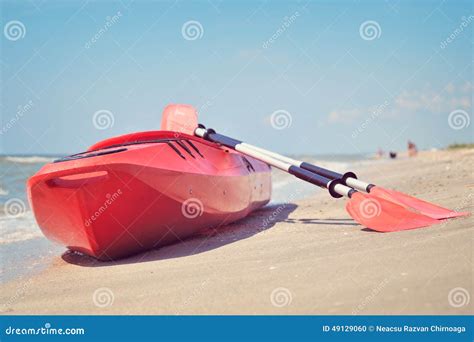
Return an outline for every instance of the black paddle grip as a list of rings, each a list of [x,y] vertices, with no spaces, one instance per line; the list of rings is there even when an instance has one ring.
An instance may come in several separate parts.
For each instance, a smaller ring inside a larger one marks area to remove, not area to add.
[[[288,170],[289,173],[297,177],[298,178],[323,188],[327,188],[330,181],[329,179],[296,166],[291,166]]]
[[[357,179],[357,176],[352,172],[346,172],[345,174],[341,174],[312,164],[305,162],[301,163],[301,168],[318,174],[330,179],[330,180],[334,180],[338,179],[342,181],[342,184],[346,185],[346,182],[348,178],[353,178]]]
[[[241,144],[242,142],[238,140],[216,133],[211,127],[204,136],[205,139],[226,146],[230,148],[235,149],[237,145]]]
[[[301,163],[301,168],[313,172],[330,179],[340,179],[344,176],[343,175],[333,171],[305,162]]]

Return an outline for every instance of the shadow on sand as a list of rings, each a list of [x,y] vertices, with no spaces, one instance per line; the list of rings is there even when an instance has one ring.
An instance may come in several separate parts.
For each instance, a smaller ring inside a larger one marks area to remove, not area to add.
[[[263,231],[270,229],[278,222],[287,221],[289,216],[298,206],[291,203],[287,203],[282,205],[269,205],[259,210],[252,213],[244,219],[222,227],[205,229],[181,242],[140,253],[123,259],[112,261],[99,261],[93,258],[77,252],[67,251],[61,256],[64,261],[71,264],[87,267],[103,267],[115,265],[132,264],[137,263],[176,258],[193,255],[215,249],[234,242],[248,238]]]
[[[301,224],[326,225],[336,225],[341,226],[339,225],[354,226],[358,226],[359,224],[353,221],[355,220],[351,219],[320,219],[315,218],[311,219],[288,219],[284,221],[288,223]]]
[[[281,222],[293,224],[302,224],[340,226],[342,225],[351,226],[358,226],[359,224],[350,219],[318,219],[314,218],[308,219],[292,219],[288,216],[297,208],[297,204],[288,203],[269,205],[253,213],[241,220],[221,227],[205,229],[181,242],[146,251],[123,259],[112,261],[101,261],[80,253],[70,251],[66,251],[61,257],[66,262],[72,264],[85,267],[102,267],[118,265],[139,263],[183,257],[197,254],[218,248],[231,243],[248,238],[261,232],[271,229],[276,223]]]

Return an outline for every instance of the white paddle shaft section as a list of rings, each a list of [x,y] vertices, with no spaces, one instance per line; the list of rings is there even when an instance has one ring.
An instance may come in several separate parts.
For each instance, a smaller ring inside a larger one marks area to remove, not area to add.
[[[336,184],[334,187],[334,191],[343,196],[348,197],[349,197],[349,194],[352,189],[349,187],[342,184]]]
[[[281,155],[278,154],[246,143],[242,143],[242,145],[244,145],[254,149],[255,150],[281,160],[283,161],[300,167],[303,163],[302,161],[297,160]],[[347,186],[354,188],[361,191],[367,192],[367,188],[370,184],[362,181],[355,178],[350,177],[345,180],[347,181],[346,182]]]
[[[301,165],[301,161],[298,165],[297,161],[287,157],[278,155],[279,154],[271,152],[267,154],[266,151],[262,149],[258,149],[258,150],[251,145],[245,143],[241,143],[236,146],[236,150],[250,156],[265,162],[284,171],[288,171],[291,166],[297,166]],[[342,184],[338,184],[334,186],[334,191],[343,196],[348,197],[352,189],[349,187]],[[326,188],[328,188],[331,182],[329,179],[327,185],[326,183]],[[263,150],[264,152],[257,151],[259,150]]]
[[[208,131],[204,128],[201,128],[199,127],[195,129],[194,134],[200,137],[204,138],[204,136],[207,132]]]
[[[317,184],[312,182],[310,177],[305,177],[303,172],[309,172],[309,171],[301,169],[297,163],[293,163],[294,160],[263,149],[259,149],[251,145],[240,142],[230,147],[248,156],[252,157],[268,164],[279,169],[292,174],[304,180],[322,187],[322,184]],[[337,184],[333,187],[335,192],[342,196],[349,197],[353,189],[342,184]],[[195,135],[203,138],[207,135],[207,130],[199,127],[194,131]],[[326,178],[318,175],[322,179],[327,179],[325,186],[328,190],[332,182],[332,180]],[[301,171],[294,171],[290,172],[290,168],[296,168]]]
[[[259,152],[254,149],[249,147],[242,144],[239,144],[234,148],[238,151],[262,161],[273,166],[286,172],[288,172],[290,167],[293,165],[291,164],[283,161],[272,157],[266,154]]]
[[[367,192],[367,188],[370,184],[359,180],[354,178],[347,178],[346,183],[347,185],[351,187],[362,191]]]
[[[257,147],[253,145],[245,143],[242,143],[242,145],[246,146],[255,150],[273,157],[281,160],[287,163],[300,167],[303,162],[298,160],[293,159],[279,154],[274,152],[269,151],[265,149]]]
[[[290,167],[292,166],[291,164],[272,157],[266,154],[260,152],[250,147],[243,143],[241,143],[235,146],[235,150],[252,157],[262,161],[284,171],[288,172]],[[194,131],[197,136],[204,137],[207,132],[204,128],[198,128]]]

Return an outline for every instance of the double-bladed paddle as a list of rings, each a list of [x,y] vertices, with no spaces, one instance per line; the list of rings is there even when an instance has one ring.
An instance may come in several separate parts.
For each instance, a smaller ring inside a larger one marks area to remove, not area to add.
[[[162,129],[168,130],[201,136],[208,140],[214,141],[263,161],[286,172],[293,174],[297,177],[329,190],[330,194],[334,197],[348,197],[347,210],[354,219],[370,228],[380,231],[392,231],[410,229],[428,226],[437,223],[436,219],[440,219],[466,215],[466,213],[459,213],[393,190],[386,189],[358,180],[355,174],[351,172],[342,174],[308,163],[289,158],[267,150],[218,134],[212,130],[206,130],[204,126],[197,124],[197,111],[190,105],[169,105],[165,111],[162,122]],[[358,193],[355,189],[363,191]]]
[[[362,193],[344,184],[342,179],[336,177],[333,179],[328,178],[329,174],[323,175],[305,169],[300,166],[285,160],[286,157],[278,158],[272,152],[264,153],[256,147],[244,143],[240,141],[217,133],[213,130],[201,125],[194,130],[194,134],[207,140],[217,143],[264,162],[270,165],[293,175],[298,178],[328,190],[331,195],[336,198],[345,197],[349,200],[346,205],[346,210],[353,219],[363,225],[373,230],[381,232],[388,232],[412,229],[430,226],[439,222],[435,219],[408,209],[396,203],[387,200],[370,193]]]
[[[304,169],[328,178],[332,180],[340,180],[343,184],[358,190],[366,192],[394,203],[396,203],[404,207],[413,209],[422,214],[435,219],[445,219],[468,215],[470,213],[462,212],[458,212],[447,209],[401,192],[385,188],[361,181],[357,177],[354,172],[348,172],[342,174],[323,168],[319,166],[287,157],[243,142],[245,146],[275,158],[300,167]]]

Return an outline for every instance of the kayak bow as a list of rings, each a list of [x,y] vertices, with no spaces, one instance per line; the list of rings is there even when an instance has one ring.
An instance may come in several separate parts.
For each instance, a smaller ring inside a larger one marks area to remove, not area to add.
[[[30,203],[38,223],[45,236],[75,251],[81,252],[101,260],[109,260],[124,257],[135,253],[180,241],[206,227],[215,227],[241,219],[268,202],[271,194],[271,170],[266,164],[237,152],[224,149],[216,144],[197,137],[169,131],[153,131],[130,134],[109,139],[93,145],[88,151],[61,159],[46,165],[36,174],[29,179],[27,185]]]

